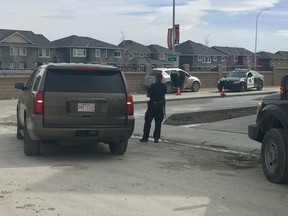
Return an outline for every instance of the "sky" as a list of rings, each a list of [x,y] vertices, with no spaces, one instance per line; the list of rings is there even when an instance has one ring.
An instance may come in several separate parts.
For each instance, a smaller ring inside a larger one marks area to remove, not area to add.
[[[173,0],[51,0],[47,1],[39,0],[0,0],[1,11],[0,16],[0,29],[28,30],[37,34],[41,34],[51,41],[74,35],[89,37],[112,44],[117,45],[123,40],[132,40],[144,45],[157,44],[167,48],[167,30],[173,26]],[[175,24],[180,24],[180,43],[190,40],[210,47],[215,46],[241,47],[254,52],[256,43],[258,51],[264,51],[274,53],[278,51],[288,51],[288,0],[175,0]],[[257,29],[257,44],[256,42],[256,28]]]

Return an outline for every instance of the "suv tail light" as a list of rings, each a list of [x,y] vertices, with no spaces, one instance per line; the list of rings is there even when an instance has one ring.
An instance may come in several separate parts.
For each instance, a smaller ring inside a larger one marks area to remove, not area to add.
[[[43,107],[44,97],[44,93],[42,92],[37,92],[35,96],[34,107],[34,114],[43,114]]]
[[[127,100],[126,104],[127,102],[126,107],[127,111],[127,115],[134,115],[134,106],[133,99],[132,95],[127,95]]]

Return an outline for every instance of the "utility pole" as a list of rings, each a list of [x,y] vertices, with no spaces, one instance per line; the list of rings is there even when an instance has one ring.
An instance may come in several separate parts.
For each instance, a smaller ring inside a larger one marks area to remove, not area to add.
[[[172,27],[172,55],[175,56],[175,0],[173,0],[173,12]],[[175,63],[174,61],[174,65],[175,67]]]

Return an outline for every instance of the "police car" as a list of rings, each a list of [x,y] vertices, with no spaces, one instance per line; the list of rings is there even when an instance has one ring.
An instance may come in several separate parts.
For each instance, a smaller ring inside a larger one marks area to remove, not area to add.
[[[264,85],[264,76],[257,72],[253,70],[234,70],[227,75],[220,79],[218,81],[217,87],[219,91],[222,91],[223,87],[225,90],[238,91],[245,91],[248,89],[255,88],[258,90],[262,90]]]

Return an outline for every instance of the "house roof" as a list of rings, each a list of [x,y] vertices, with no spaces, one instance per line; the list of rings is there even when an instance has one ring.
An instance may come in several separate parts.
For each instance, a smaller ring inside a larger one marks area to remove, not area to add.
[[[0,44],[3,45],[10,45],[8,41],[7,43],[6,40],[16,35],[20,36],[21,37],[29,43],[25,43],[25,46],[34,47],[42,47],[55,48],[55,45],[45,37],[41,34],[36,34],[31,31],[17,30],[4,29],[0,29]]]
[[[131,40],[123,40],[118,46],[124,49],[128,49],[129,52],[134,53],[151,53],[150,49],[146,46],[144,45]]]
[[[224,53],[227,55],[238,56],[253,56],[254,54],[254,53],[244,48],[234,47],[229,47],[217,46],[213,46],[212,48]]]
[[[258,52],[257,54],[259,57],[259,59],[282,59],[283,57],[281,55],[275,54],[268,52],[260,51],[262,52]]]
[[[185,55],[214,55],[221,56],[225,55],[225,54],[202,44],[193,42],[194,41],[189,40],[187,41],[182,43],[176,46],[175,49],[178,52]]]
[[[58,47],[65,47],[65,48],[69,47],[88,48],[94,48],[113,49],[119,49],[119,47],[115,45],[111,44],[98,40],[88,37],[82,36],[73,35],[53,41],[54,44]]]
[[[285,58],[288,58],[288,51],[279,51],[277,52],[276,53],[276,54],[281,56]]]

